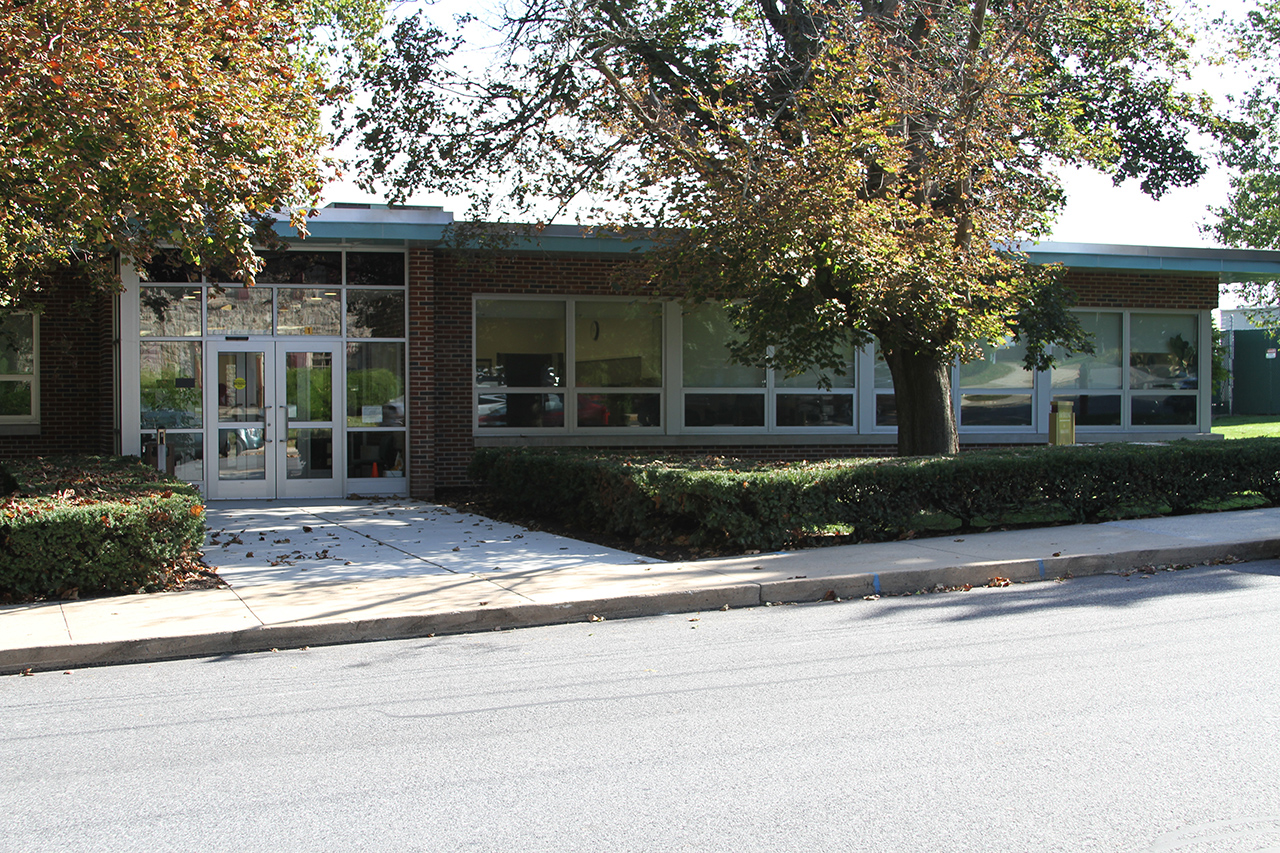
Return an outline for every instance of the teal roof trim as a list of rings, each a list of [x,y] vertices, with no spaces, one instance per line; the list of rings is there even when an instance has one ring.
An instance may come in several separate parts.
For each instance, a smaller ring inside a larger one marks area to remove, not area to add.
[[[1098,244],[1064,244],[1042,243],[1021,248],[1033,262],[1041,264],[1059,263],[1072,269],[1105,269],[1174,272],[1195,272],[1216,274],[1223,277],[1246,276],[1280,276],[1280,251],[1127,246]]]
[[[1084,243],[1026,242],[1017,246],[1036,264],[1058,263],[1071,268],[1216,274],[1224,279],[1280,277],[1280,251],[1136,246]],[[344,204],[332,204],[308,222],[309,241],[328,244],[445,245],[454,224],[452,214],[439,208]],[[614,232],[569,225],[549,225],[531,234],[522,233],[525,226],[513,225],[507,251],[564,254],[629,255],[653,248],[653,240],[637,236],[623,237]],[[282,220],[277,222],[276,231],[286,239],[297,240],[297,232]]]

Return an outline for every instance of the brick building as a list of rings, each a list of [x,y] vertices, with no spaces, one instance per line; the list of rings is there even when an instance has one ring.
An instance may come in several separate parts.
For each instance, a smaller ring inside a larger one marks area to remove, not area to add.
[[[435,490],[465,484],[468,459],[476,446],[525,445],[614,448],[788,459],[892,453],[896,443],[893,386],[873,347],[850,352],[847,374],[824,390],[813,375],[789,377],[727,363],[722,343],[732,330],[720,309],[654,301],[617,291],[611,272],[639,248],[633,242],[556,226],[493,253],[458,253],[443,243],[453,218],[442,210],[333,205],[311,222],[311,237],[270,262],[254,289],[205,280],[194,270],[156,265],[143,278],[126,263],[120,296],[85,304],[73,281],[58,283],[43,315],[11,317],[8,349],[0,354],[0,456],[69,452],[144,453],[163,429],[166,458],[178,476],[200,484],[211,498],[326,497],[354,494],[434,495]],[[1152,440],[1209,435],[1211,316],[1224,277],[1280,273],[1280,253],[1042,244],[1028,252],[1038,262],[1065,264],[1083,324],[1094,334],[1097,353],[1069,358],[1052,371],[1026,372],[1017,347],[993,348],[953,373],[961,446],[1045,443],[1052,401],[1074,402],[1079,441]]]

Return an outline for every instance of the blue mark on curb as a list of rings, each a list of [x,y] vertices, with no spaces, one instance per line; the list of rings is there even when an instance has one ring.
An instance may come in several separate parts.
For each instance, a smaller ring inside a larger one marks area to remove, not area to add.
[[[880,594],[881,588],[880,579],[878,574],[873,574],[873,587],[876,594]]]
[[[1045,567],[1043,559],[1039,559],[1038,562],[1040,576],[1042,580],[1045,579],[1046,574],[1045,571]]]

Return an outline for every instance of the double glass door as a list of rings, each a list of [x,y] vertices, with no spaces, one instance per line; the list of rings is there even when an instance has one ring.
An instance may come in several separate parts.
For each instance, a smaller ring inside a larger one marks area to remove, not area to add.
[[[209,370],[217,379],[205,385],[210,398],[205,405],[214,429],[206,430],[206,459],[217,460],[208,477],[211,498],[340,497],[343,480],[343,443],[338,429],[342,412],[339,356],[342,350],[338,343],[268,342],[219,342],[209,347]]]

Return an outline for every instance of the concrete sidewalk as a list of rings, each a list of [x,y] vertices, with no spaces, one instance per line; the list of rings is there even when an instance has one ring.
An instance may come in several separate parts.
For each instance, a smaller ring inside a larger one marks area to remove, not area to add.
[[[988,583],[994,576],[1020,582],[1120,571],[1141,566],[1280,557],[1280,508],[979,534],[668,563],[417,502],[312,501],[291,504],[232,502],[210,504],[207,558],[230,588],[0,607],[0,673],[258,651],[270,649],[524,627],[557,623],[884,594]]]

